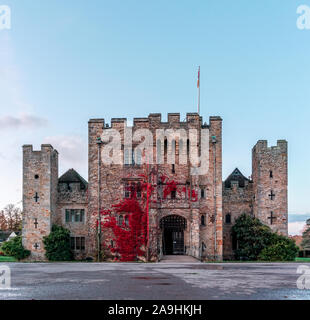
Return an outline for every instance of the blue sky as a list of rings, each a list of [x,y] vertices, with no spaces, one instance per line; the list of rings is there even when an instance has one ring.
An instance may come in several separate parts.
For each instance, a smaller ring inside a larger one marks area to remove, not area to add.
[[[166,119],[166,112],[180,112],[184,119],[186,112],[196,112],[197,90],[196,86],[197,66],[201,65],[201,114],[207,122],[210,115],[220,115],[223,119],[223,179],[237,166],[248,177],[251,173],[251,149],[258,139],[267,139],[270,145],[275,145],[277,139],[287,139],[289,143],[289,198],[290,232],[294,233],[303,225],[295,216],[310,217],[309,185],[310,177],[309,165],[310,161],[309,132],[310,30],[300,30],[296,27],[297,7],[302,4],[310,5],[310,0],[218,1],[78,1],[1,0],[0,4],[10,5],[12,13],[11,30],[0,30],[0,192],[0,209],[8,203],[18,203],[21,199],[21,146],[26,143],[38,148],[42,142],[50,142],[60,151],[60,173],[73,166],[87,178],[87,120],[95,117],[106,118],[108,123],[112,117],[141,117],[153,112],[161,112]]]

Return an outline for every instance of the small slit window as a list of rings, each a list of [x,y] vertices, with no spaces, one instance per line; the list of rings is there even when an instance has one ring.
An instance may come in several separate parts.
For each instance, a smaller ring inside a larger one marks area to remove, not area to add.
[[[205,215],[201,215],[201,225],[203,226],[207,225],[205,223]]]
[[[226,224],[230,224],[231,222],[231,214],[229,213],[225,215],[225,222]]]
[[[206,189],[202,188],[200,190],[200,195],[203,200],[205,197],[205,190]]]

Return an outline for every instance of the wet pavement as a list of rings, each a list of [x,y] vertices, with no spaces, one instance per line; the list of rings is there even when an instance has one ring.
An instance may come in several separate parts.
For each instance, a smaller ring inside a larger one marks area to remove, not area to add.
[[[163,263],[151,263],[147,264],[139,263],[4,263],[0,265],[8,265],[11,270],[11,289],[0,289],[0,300],[13,299],[71,299],[113,299],[140,300],[144,299],[157,300],[171,299],[175,300],[208,299],[212,300],[216,299],[287,300],[310,300],[310,290],[301,290],[297,288],[296,281],[302,275],[296,273],[298,266],[307,265],[310,269],[310,264],[294,263],[201,263],[196,261],[190,262],[179,262],[175,263],[167,261]]]

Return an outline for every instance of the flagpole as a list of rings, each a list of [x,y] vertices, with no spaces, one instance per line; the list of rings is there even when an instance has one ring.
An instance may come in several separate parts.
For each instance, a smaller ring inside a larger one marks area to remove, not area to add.
[[[200,114],[200,67],[199,65],[198,72],[198,79],[197,83],[198,91],[198,114]]]

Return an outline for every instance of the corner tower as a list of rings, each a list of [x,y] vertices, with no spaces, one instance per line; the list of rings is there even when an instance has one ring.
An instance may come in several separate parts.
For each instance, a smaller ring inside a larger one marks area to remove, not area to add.
[[[42,238],[50,233],[51,227],[52,215],[56,213],[57,192],[58,174],[58,152],[50,145],[46,144],[41,146],[41,151],[33,151],[32,145],[23,145],[23,214],[22,237],[24,247],[31,251],[30,260],[45,260],[45,252]]]
[[[277,140],[277,146],[268,147],[266,140],[259,140],[252,150],[252,172],[254,195],[254,215],[271,228],[274,232],[278,232],[284,235],[288,235],[288,197],[287,193],[288,179],[288,161],[287,157],[288,153],[287,142],[286,140]]]

